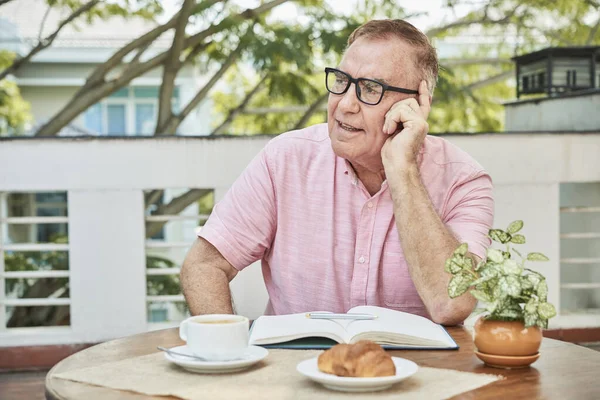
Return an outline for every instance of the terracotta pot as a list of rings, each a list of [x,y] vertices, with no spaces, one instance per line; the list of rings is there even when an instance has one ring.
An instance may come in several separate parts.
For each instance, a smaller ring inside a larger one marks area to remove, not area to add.
[[[525,328],[523,322],[511,321],[502,321],[488,320],[481,316],[476,322],[474,328],[474,344],[480,352],[493,355],[508,356],[529,356],[537,354],[542,340],[542,330],[537,326]]]

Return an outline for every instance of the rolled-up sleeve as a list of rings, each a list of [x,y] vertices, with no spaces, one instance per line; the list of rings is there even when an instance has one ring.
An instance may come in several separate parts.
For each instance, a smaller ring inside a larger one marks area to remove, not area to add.
[[[488,233],[493,224],[494,214],[493,183],[489,175],[482,171],[474,174],[454,187],[450,193],[446,205],[446,211],[443,221],[461,243],[467,243],[470,252],[481,258],[485,258],[486,252],[491,243]]]
[[[261,258],[271,245],[276,229],[276,212],[275,189],[268,158],[268,144],[252,161],[234,183],[221,201],[216,204],[208,220],[200,231],[198,235],[212,244],[237,270],[241,270]]]

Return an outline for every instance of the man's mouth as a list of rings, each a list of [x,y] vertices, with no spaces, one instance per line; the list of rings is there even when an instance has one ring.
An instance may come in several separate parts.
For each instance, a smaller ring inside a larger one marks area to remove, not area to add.
[[[342,121],[336,120],[337,123],[341,129],[351,132],[357,132],[362,130],[351,125],[340,122]]]

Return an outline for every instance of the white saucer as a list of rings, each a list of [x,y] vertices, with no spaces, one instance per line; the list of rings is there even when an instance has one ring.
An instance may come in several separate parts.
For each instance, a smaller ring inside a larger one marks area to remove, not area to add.
[[[318,357],[300,362],[297,366],[297,371],[316,382],[320,383],[328,389],[339,391],[356,392],[367,392],[384,390],[416,373],[419,367],[414,362],[398,357],[391,357],[396,367],[396,375],[392,376],[378,377],[342,377],[322,372],[318,369]]]
[[[241,371],[257,363],[265,358],[268,354],[268,350],[262,347],[256,346],[249,346],[244,356],[239,359],[228,361],[204,361],[191,359],[183,356],[178,356],[167,353],[164,354],[166,359],[191,372],[202,373],[227,373]],[[173,351],[185,354],[194,355],[185,345],[172,348]]]

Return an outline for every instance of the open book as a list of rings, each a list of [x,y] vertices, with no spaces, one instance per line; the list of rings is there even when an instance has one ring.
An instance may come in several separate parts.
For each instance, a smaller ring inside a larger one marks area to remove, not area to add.
[[[253,323],[250,338],[250,345],[270,345],[266,347],[294,348],[328,348],[336,343],[352,343],[362,340],[371,340],[381,345],[385,348],[396,349],[457,349],[458,345],[441,325],[435,323],[426,318],[412,314],[374,306],[359,306],[349,309],[348,313],[364,313],[377,315],[377,319],[367,320],[343,320],[313,319],[307,318],[306,313],[274,316],[261,316]]]

